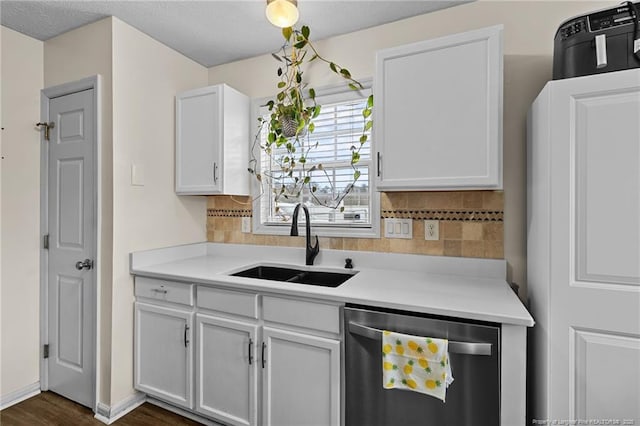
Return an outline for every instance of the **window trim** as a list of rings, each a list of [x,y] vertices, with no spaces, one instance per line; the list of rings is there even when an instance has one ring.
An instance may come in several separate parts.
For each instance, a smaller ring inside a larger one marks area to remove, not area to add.
[[[329,225],[313,225],[312,233],[321,237],[371,238],[380,238],[380,195],[375,186],[376,182],[373,174],[375,166],[373,159],[375,151],[375,139],[373,136],[370,140],[371,157],[369,171],[369,180],[371,207],[371,226],[356,225],[352,226],[345,224],[333,226]],[[252,232],[256,234],[269,235],[290,235],[290,224],[277,225],[261,223],[261,199],[266,194],[260,195],[261,185],[254,177],[251,181],[251,191],[253,202]],[[320,105],[336,102],[347,101],[350,93],[357,93],[342,85],[332,85],[316,89],[316,99]],[[250,150],[253,145],[254,139],[259,127],[258,122],[261,106],[273,97],[253,98],[251,104],[251,116],[252,130],[250,144]],[[372,78],[359,80],[366,90],[372,90]],[[255,156],[260,157],[259,148],[256,148]],[[259,160],[256,168],[261,166]]]

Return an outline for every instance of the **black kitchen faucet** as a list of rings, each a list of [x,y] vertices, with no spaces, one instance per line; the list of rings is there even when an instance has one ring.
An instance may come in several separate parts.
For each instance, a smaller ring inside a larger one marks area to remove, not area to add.
[[[315,245],[311,245],[311,230],[310,217],[308,209],[306,206],[302,205],[304,211],[306,223],[306,265],[313,265],[314,260],[320,251],[318,238],[317,234],[315,237]],[[298,213],[302,203],[298,203],[295,207],[292,217],[292,222],[290,236],[298,236]]]

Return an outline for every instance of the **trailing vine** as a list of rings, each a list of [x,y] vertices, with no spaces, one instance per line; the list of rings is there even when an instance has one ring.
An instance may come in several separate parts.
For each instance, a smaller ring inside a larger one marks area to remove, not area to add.
[[[249,170],[262,184],[266,184],[270,187],[277,206],[281,199],[298,199],[305,189],[317,204],[336,209],[360,177],[361,173],[357,166],[360,160],[360,151],[369,140],[368,133],[372,129],[373,95],[369,96],[362,111],[364,123],[359,140],[351,146],[351,156],[350,165],[353,170],[353,181],[342,191],[338,192],[323,165],[312,160],[309,156],[319,144],[312,139],[315,128],[314,120],[319,116],[322,106],[316,102],[316,91],[304,81],[304,66],[316,61],[325,63],[331,71],[344,80],[351,90],[361,90],[365,87],[357,80],[353,78],[349,70],[321,56],[310,40],[310,30],[308,26],[303,26],[299,29],[285,28],[281,31],[285,41],[279,50],[271,55],[278,64],[276,72],[278,77],[277,94],[264,105],[269,111],[268,116],[258,118],[259,127],[254,140]],[[335,196],[330,200],[322,200],[316,195],[317,187],[312,181],[312,173],[323,172]],[[259,171],[255,151],[257,147],[268,155],[275,166],[269,171]]]

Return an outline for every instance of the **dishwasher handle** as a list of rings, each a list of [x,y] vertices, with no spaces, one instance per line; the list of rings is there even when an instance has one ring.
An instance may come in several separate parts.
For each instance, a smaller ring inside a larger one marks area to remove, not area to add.
[[[448,341],[448,349],[450,353],[469,355],[476,355],[491,356],[492,352],[492,343],[477,343],[453,341]],[[371,339],[381,341],[383,330],[370,327],[355,323],[350,321],[348,324],[348,328],[350,333],[359,335]]]

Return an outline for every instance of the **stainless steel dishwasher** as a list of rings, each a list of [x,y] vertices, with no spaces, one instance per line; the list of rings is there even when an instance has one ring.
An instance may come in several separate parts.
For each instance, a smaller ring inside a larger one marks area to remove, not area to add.
[[[500,424],[500,326],[491,323],[459,321],[452,318],[437,317],[348,305],[344,310],[345,332],[345,417],[347,426],[373,426],[420,425],[461,426],[474,425],[491,426]],[[431,396],[405,390],[383,389],[382,376],[382,354],[381,341],[382,329],[412,335],[449,339],[449,356],[454,381],[447,389],[445,403]]]

